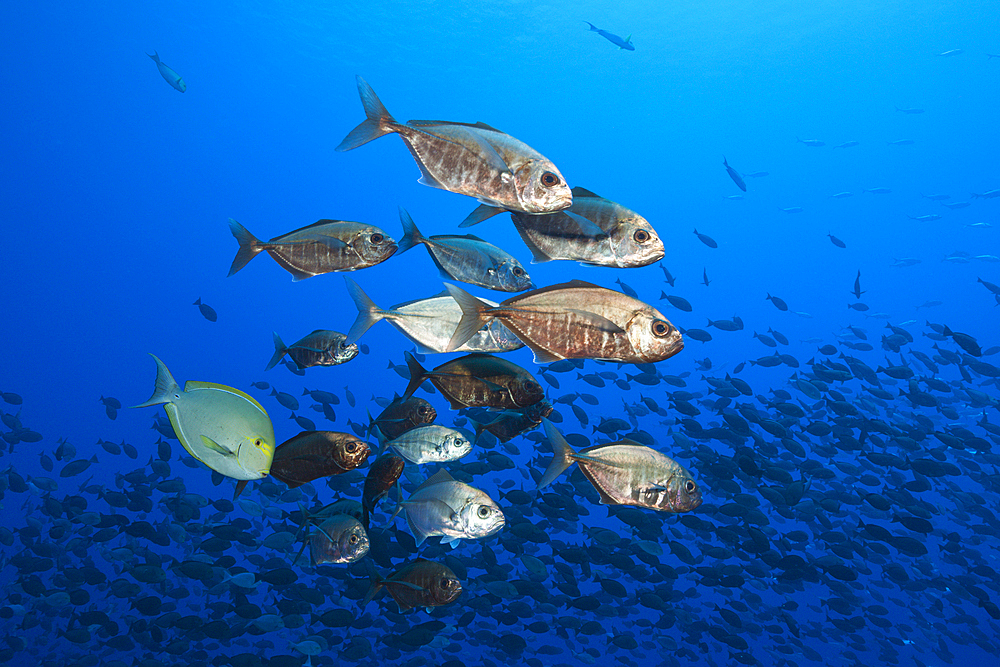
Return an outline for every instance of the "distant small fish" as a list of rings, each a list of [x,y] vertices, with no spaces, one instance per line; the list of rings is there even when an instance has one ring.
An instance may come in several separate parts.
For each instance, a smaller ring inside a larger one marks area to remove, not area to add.
[[[854,194],[853,193],[845,191],[844,192],[840,192],[830,195],[830,198],[844,199],[850,197]]]
[[[861,142],[854,140],[850,140],[834,146],[834,148],[846,148],[858,146]]]
[[[952,49],[936,54],[940,57],[950,57],[962,54],[965,51],[962,49]]]
[[[631,35],[627,36],[624,40],[620,37],[614,34],[596,27],[592,24],[586,21],[583,21],[590,26],[590,31],[594,31],[621,49],[633,51],[635,50],[634,45],[630,42]]]
[[[733,181],[742,191],[746,192],[747,188],[743,179],[737,171],[730,166],[729,166],[724,155],[724,166],[728,174]]]
[[[214,309],[206,304],[202,303],[200,297],[193,305],[198,306],[200,311],[204,318],[211,322],[217,322],[217,314]]]
[[[692,306],[687,300],[682,297],[673,295],[668,295],[661,293],[661,300],[665,299],[673,306],[685,312],[692,312]]]
[[[915,140],[911,139],[899,139],[901,140],[890,141],[886,141],[887,145],[894,146],[911,145],[915,143]]]
[[[671,287],[675,285],[674,284],[676,279],[671,273],[664,265],[661,264],[659,265],[665,276],[665,280]]]
[[[993,189],[982,193],[970,193],[971,197],[976,198],[990,199],[1000,197],[1000,189]]]
[[[939,193],[928,195],[921,193],[921,197],[929,199],[933,201],[943,201],[951,198],[951,196],[947,194]]]
[[[699,233],[695,228],[694,233],[702,243],[711,248],[718,248],[717,242],[712,238],[704,234]]]
[[[770,300],[775,307],[782,311],[788,311],[788,306],[784,300],[778,297],[771,296],[768,292],[766,300]]]
[[[182,78],[174,71],[160,60],[155,50],[153,55],[147,54],[155,63],[161,76],[176,90],[182,93],[186,91],[186,84]]]
[[[965,208],[969,206],[971,202],[941,202],[942,206],[944,206],[952,210],[955,210]]]
[[[703,279],[702,284],[707,287],[710,285],[710,282],[707,275],[707,268],[703,268]]]
[[[928,215],[915,216],[911,216],[907,215],[908,219],[924,222],[934,221],[942,219],[942,216],[937,214],[926,214]]]
[[[915,258],[894,258],[891,267],[906,267],[915,265],[921,263],[922,260]]]
[[[755,172],[745,174],[746,177],[757,178],[769,176],[769,172],[765,171],[761,171]]]
[[[924,113],[924,109],[920,108],[905,108],[895,107],[896,112],[901,112],[905,114],[920,114]]]
[[[782,211],[789,214],[801,213],[805,210],[801,207],[797,206],[792,206],[794,207],[781,208]]]
[[[869,188],[863,189],[863,192],[866,192],[874,194],[888,194],[892,192],[892,190],[888,188],[884,187],[875,187],[873,188]]]
[[[856,298],[860,299],[861,295],[866,291],[861,290],[860,281],[860,277],[861,273],[859,269],[855,280],[852,292]]]
[[[830,233],[826,236],[828,236],[833,244],[834,245],[840,248],[846,248],[846,244],[840,239],[834,236]]]
[[[803,140],[796,136],[796,142],[804,144],[811,147],[821,147],[826,145],[824,141],[813,139],[809,139]]]

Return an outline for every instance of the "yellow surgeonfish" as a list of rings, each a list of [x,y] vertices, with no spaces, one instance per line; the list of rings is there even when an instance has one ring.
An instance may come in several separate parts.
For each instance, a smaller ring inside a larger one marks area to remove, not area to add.
[[[150,399],[135,408],[165,404],[165,410],[180,442],[192,456],[217,472],[238,480],[251,480],[263,478],[269,474],[275,448],[275,438],[272,424],[264,409],[255,399],[236,389],[215,383],[187,381],[183,392],[161,360],[151,354],[157,365],[157,373],[154,392]]]

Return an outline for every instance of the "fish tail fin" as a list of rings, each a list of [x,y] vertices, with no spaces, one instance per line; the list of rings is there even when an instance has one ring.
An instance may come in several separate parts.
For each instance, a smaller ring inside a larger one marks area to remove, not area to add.
[[[273,340],[275,348],[275,351],[273,355],[264,370],[269,370],[276,366],[283,357],[287,353],[288,349],[284,344],[279,335],[275,332],[273,332]]]
[[[146,402],[132,407],[137,408],[147,407],[160,404],[172,402],[172,394],[182,391],[163,362],[154,355],[150,354],[156,363],[157,371],[155,382],[155,388],[153,394]]]
[[[335,149],[341,152],[351,150],[389,133],[395,132],[397,123],[384,106],[368,83],[361,77],[357,75],[357,81],[359,93],[366,115],[366,120],[353,129]]]
[[[380,576],[372,564],[370,559],[364,559],[368,566],[370,584],[365,596],[360,603],[359,609],[363,610],[368,605],[379,591],[384,587],[386,579]]]
[[[158,56],[158,52],[156,51],[155,50],[153,55],[151,55],[147,53],[146,55],[152,59],[153,59],[155,63],[160,64],[160,60]]]
[[[594,25],[587,21],[583,21],[589,25],[590,26],[589,30],[592,31],[599,31],[599,29],[594,26]]]
[[[229,225],[231,232],[238,242],[240,247],[233,261],[227,277],[233,275],[240,270],[263,249],[258,239],[237,221],[235,219],[229,218]]]
[[[416,390],[428,375],[428,373],[410,352],[405,352],[404,354],[407,365],[410,372],[410,381],[403,395],[404,399],[409,398]]]
[[[345,281],[348,291],[358,310],[358,315],[345,340],[345,345],[350,345],[357,341],[369,328],[385,317],[385,312],[380,309],[360,287],[354,280],[345,276]]]
[[[411,216],[401,205],[399,208],[399,214],[404,233],[402,238],[397,244],[397,250],[400,254],[425,241],[425,239],[418,230]]]
[[[447,290],[461,308],[463,315],[446,349],[447,352],[452,352],[465,343],[493,318],[485,314],[490,307],[479,299],[453,284],[446,284]]]
[[[239,480],[235,487],[233,499],[234,501],[239,496],[248,484],[250,480]]]
[[[548,419],[542,418],[546,434],[554,452],[554,458],[538,483],[538,488],[540,489],[550,484],[573,463],[575,453],[562,435]]]
[[[506,209],[486,204],[481,204],[464,219],[458,226],[463,228],[472,226],[501,213],[503,213]]]

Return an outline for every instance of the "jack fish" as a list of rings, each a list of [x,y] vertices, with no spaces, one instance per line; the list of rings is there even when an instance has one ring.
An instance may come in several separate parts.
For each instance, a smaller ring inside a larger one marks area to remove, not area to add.
[[[387,320],[418,346],[418,352],[444,353],[462,315],[461,309],[452,297],[446,293],[397,305],[388,310],[380,309],[353,280],[345,277],[348,290],[359,312],[347,338],[352,343],[358,339],[373,325],[381,320]],[[455,351],[492,353],[510,351],[524,346],[502,322],[495,321],[484,327]]]
[[[507,292],[520,292],[534,287],[529,276],[517,259],[494,245],[472,235],[443,235],[423,237],[407,211],[401,207],[399,211],[404,234],[399,244],[399,252],[403,253],[418,244],[424,244],[442,275],[452,279],[490,289]]]
[[[350,471],[364,464],[370,454],[370,449],[367,444],[351,434],[326,431],[304,431],[278,446],[275,451],[271,469],[272,476],[293,488],[322,477],[337,475]]]
[[[404,124],[397,122],[389,113],[369,85],[358,75],[358,88],[367,119],[348,134],[336,150],[348,151],[389,133],[398,133],[406,144],[422,173],[421,184],[473,197],[483,203],[508,209],[536,213],[554,212],[569,207],[572,202],[572,195],[564,179],[554,164],[529,146],[510,136],[483,123],[469,124],[444,121],[411,120]]]
[[[397,248],[395,241],[378,227],[362,223],[324,219],[310,225],[264,242],[260,241],[238,222],[229,218],[230,231],[241,245],[227,275],[232,276],[262,251],[267,251],[280,266],[293,275],[293,282],[332,271],[351,271],[369,267],[383,262],[395,253]]]
[[[370,586],[360,605],[361,610],[383,589],[387,590],[402,611],[417,607],[434,607],[446,605],[456,600],[462,591],[461,583],[454,572],[446,565],[419,558],[402,566],[388,578],[383,578],[373,571]]]
[[[681,334],[658,310],[630,296],[578,280],[528,292],[510,299],[493,308],[458,287],[448,284],[447,288],[463,310],[464,315],[449,345],[450,349],[457,346],[494,318],[501,319],[534,353],[536,363],[544,364],[564,359],[580,358],[600,359],[630,363],[649,363],[664,360],[680,352],[684,346]]]
[[[273,426],[264,409],[255,399],[236,389],[215,383],[188,381],[182,391],[160,359],[153,355],[157,369],[154,393],[148,401],[133,407],[137,408],[163,404],[175,433],[183,446],[195,458],[220,474],[239,480],[261,479],[269,474],[275,450]]]
[[[396,439],[383,441],[386,445],[408,461],[416,464],[449,462],[460,459],[470,453],[473,445],[468,435],[459,430],[436,424],[426,424],[407,431]]]
[[[503,528],[505,520],[503,513],[492,499],[484,492],[461,482],[455,481],[446,470],[441,469],[417,488],[408,499],[400,503],[400,510],[404,512],[409,527],[419,547],[428,537],[443,536],[442,543],[453,545],[462,539],[478,539],[488,537]]]
[[[629,505],[676,513],[692,511],[702,504],[701,490],[688,471],[675,461],[655,450],[628,440],[589,447],[577,453],[573,451],[560,432],[547,420],[543,420],[547,436],[555,454],[554,459],[537,485],[540,489],[551,483],[574,462],[578,463],[582,472],[600,494],[602,504]]]
[[[401,398],[397,395],[378,417],[372,420],[369,415],[370,422],[368,432],[377,427],[384,436],[390,439],[397,438],[403,433],[420,425],[434,422],[437,415],[435,408],[425,399],[414,397]]]
[[[316,330],[289,346],[285,345],[277,333],[273,333],[275,352],[264,370],[270,370],[287,354],[300,370],[316,366],[329,366],[342,364],[355,358],[359,352],[357,345],[345,343],[347,338],[344,334],[335,331],[323,330]]]
[[[370,514],[377,506],[381,499],[387,496],[389,492],[397,483],[405,467],[404,459],[391,453],[386,453],[375,460],[370,467],[364,483],[362,498],[363,513],[362,520],[365,529],[369,529],[370,521]],[[400,493],[397,489],[397,500]]]
[[[448,401],[453,409],[458,410],[467,407],[487,407],[501,410],[521,408],[533,405],[544,399],[544,392],[541,386],[529,372],[513,363],[491,355],[474,353],[450,361],[437,367],[432,371],[427,371],[408,351],[405,356],[411,377],[404,396],[409,397],[425,379],[429,379]]]

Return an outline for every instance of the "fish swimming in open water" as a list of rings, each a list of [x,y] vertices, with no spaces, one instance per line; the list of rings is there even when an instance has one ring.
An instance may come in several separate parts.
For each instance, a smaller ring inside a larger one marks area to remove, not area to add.
[[[155,50],[153,55],[147,54],[155,63],[161,76],[176,90],[182,93],[186,91],[186,84],[179,74],[178,74],[160,60]]]
[[[616,35],[605,30],[600,29],[585,20],[584,22],[588,24],[590,31],[594,31],[612,43],[619,47],[620,50],[627,50],[634,51],[635,49],[634,45],[630,42],[631,35],[629,35],[623,39]]]

